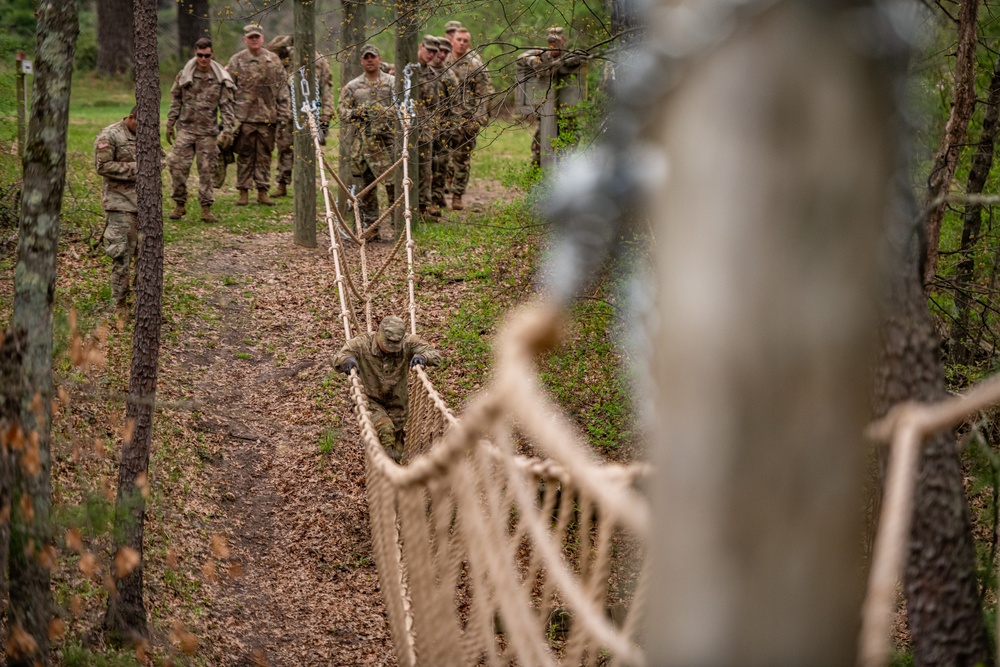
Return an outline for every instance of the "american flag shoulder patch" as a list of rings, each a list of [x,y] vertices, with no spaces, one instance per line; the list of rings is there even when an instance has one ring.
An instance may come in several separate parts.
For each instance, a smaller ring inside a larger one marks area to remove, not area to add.
[[[98,143],[97,148],[100,149],[108,148],[111,144],[107,141],[102,141]]]

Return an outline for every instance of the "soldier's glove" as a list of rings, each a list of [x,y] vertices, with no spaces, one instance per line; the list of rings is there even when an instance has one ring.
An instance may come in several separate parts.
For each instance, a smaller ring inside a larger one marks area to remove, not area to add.
[[[224,131],[219,134],[217,140],[217,144],[220,150],[226,151],[231,148],[233,144],[234,140],[233,134],[229,132]]]
[[[417,354],[412,357],[410,364],[411,368],[415,366],[419,365],[426,368],[426,358],[421,354]]]
[[[168,145],[172,145],[175,137],[175,131],[173,125],[167,124],[166,129],[165,138]]]
[[[352,370],[357,370],[358,366],[357,361],[355,357],[351,356],[346,359],[342,364],[340,370],[345,374],[349,375]]]

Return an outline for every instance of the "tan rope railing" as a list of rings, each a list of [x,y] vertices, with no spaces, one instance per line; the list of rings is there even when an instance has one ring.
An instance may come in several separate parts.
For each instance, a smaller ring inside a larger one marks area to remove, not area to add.
[[[405,465],[399,465],[386,454],[372,422],[365,390],[355,370],[349,375],[349,389],[366,457],[366,482],[374,554],[397,661],[402,666],[494,664],[551,665],[597,665],[606,654],[633,665],[644,664],[636,639],[639,592],[614,591],[616,603],[629,609],[620,626],[609,619],[609,579],[617,564],[611,554],[617,545],[643,542],[649,511],[634,487],[648,467],[607,465],[595,460],[575,426],[559,418],[538,384],[531,381],[517,390],[513,377],[538,375],[533,359],[557,318],[534,310],[500,335],[500,354],[507,369],[458,417],[449,409],[421,366],[410,372],[410,406],[405,431]],[[353,197],[361,276],[360,290],[342,259],[325,170],[320,171],[345,338],[352,336],[350,293],[363,303],[367,328],[370,332],[373,293],[406,240],[409,331],[416,335],[415,273],[408,154],[409,114],[403,104],[400,114],[404,130],[403,155],[392,167],[402,167],[402,194],[405,228],[385,261],[369,278],[366,244],[358,202],[371,186]],[[550,455],[546,460],[517,453],[522,445]],[[552,629],[563,615],[572,619],[568,629]],[[322,161],[314,120],[310,119],[318,160]],[[541,443],[538,437],[566,439],[562,444]]]

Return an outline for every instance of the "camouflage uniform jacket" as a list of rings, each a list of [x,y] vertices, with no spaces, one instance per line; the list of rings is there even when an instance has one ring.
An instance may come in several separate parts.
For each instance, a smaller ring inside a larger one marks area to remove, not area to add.
[[[519,80],[533,76],[546,79],[554,77],[552,84],[557,96],[556,103],[560,105],[559,82],[561,78],[580,73],[580,67],[587,61],[589,56],[584,52],[576,51],[563,51],[559,57],[553,57],[553,50],[538,48],[526,51],[517,57],[516,66]]]
[[[167,125],[202,136],[215,136],[220,132],[216,112],[218,108],[223,131],[232,132],[234,125],[234,91],[232,87],[218,80],[212,71],[202,72],[196,69],[192,74],[191,82],[184,85],[180,84],[181,72],[175,78],[171,91],[171,100],[167,120]]]
[[[339,371],[347,358],[352,356],[357,360],[359,374],[367,396],[385,408],[388,415],[395,421],[405,420],[408,408],[408,372],[412,358],[418,354],[423,355],[428,366],[438,366],[441,362],[441,355],[423,339],[417,335],[409,334],[404,337],[402,350],[398,353],[390,354],[383,352],[376,342],[375,334],[364,333],[347,341],[336,356],[333,364]]]
[[[418,66],[416,80],[416,89],[414,97],[415,123],[424,141],[428,141],[432,139],[436,119],[435,116],[441,103],[442,95],[442,87],[439,72],[435,70],[428,64]]]
[[[102,207],[105,211],[128,212],[137,213],[137,198],[135,184],[137,172],[136,135],[130,131],[123,120],[102,129],[95,141],[95,165],[97,173],[103,177]]]
[[[439,81],[439,89],[440,95],[437,110],[435,114],[435,132],[439,135],[445,134],[456,127],[459,123],[460,115],[457,108],[457,92],[459,88],[459,79],[449,66],[432,69]]]
[[[352,160],[355,164],[355,173],[362,172],[358,167],[365,158],[371,154],[388,155],[393,151],[394,131],[396,116],[392,108],[395,82],[394,76],[380,72],[378,78],[370,82],[364,73],[349,82],[340,93],[339,116],[342,123],[349,123],[357,128],[356,138],[351,149]]]
[[[478,54],[470,51],[461,58],[456,60],[452,59],[448,61],[449,68],[454,72],[459,82],[459,87],[457,91],[455,108],[457,113],[466,119],[474,119],[479,120],[485,117],[488,111],[491,97],[494,91],[489,71]]]
[[[277,55],[263,48],[258,56],[252,56],[247,48],[233,55],[226,67],[238,87],[235,97],[235,118],[241,123],[275,123],[281,119],[290,117],[289,96],[285,72]]]
[[[332,71],[326,58],[317,51],[315,55],[315,64],[320,94],[320,122],[329,122],[334,113],[335,104],[334,104]],[[281,57],[281,61],[288,77],[291,78],[295,61],[294,48],[288,48],[286,57]],[[281,120],[291,120],[291,108],[289,107],[288,115]]]

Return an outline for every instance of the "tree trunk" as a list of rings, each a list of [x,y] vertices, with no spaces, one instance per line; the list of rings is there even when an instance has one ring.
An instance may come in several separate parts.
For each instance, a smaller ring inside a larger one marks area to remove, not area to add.
[[[979,204],[970,204],[965,207],[960,254],[961,258],[956,271],[954,293],[956,316],[950,331],[950,350],[952,362],[958,364],[968,364],[974,361],[975,355],[970,327],[971,309],[973,300],[970,291],[974,282],[975,266],[975,248],[981,234],[983,205]],[[981,194],[992,167],[1000,116],[1000,58],[997,58],[992,76],[980,139],[967,182],[966,189],[967,194]]]
[[[297,109],[292,109],[293,116],[303,129],[294,128],[294,244],[315,249],[316,245],[316,169],[323,167],[316,164],[316,153],[307,118]],[[295,68],[304,73],[312,98],[320,102],[321,94],[318,84],[315,42],[315,3],[311,0],[297,0],[294,4],[294,20]],[[293,81],[297,84],[301,80],[299,74],[294,74]]]
[[[952,107],[941,143],[933,161],[924,208],[926,216],[924,226],[927,245],[922,277],[924,292],[929,292],[937,270],[941,224],[944,213],[944,205],[937,202],[941,196],[946,194],[952,182],[975,103],[975,83],[974,70],[977,40],[979,0],[961,0],[958,28],[958,38],[954,89]]]
[[[904,583],[915,665],[961,665],[992,664],[989,639],[979,601],[977,586],[975,549],[954,433],[947,429],[926,441],[915,486],[913,520]],[[880,357],[875,378],[874,405],[877,418],[885,414],[891,407],[905,401],[936,402],[946,397],[936,331],[927,307],[919,267],[921,253],[918,240],[921,233],[912,192],[901,192],[889,239],[892,258],[886,277],[886,296]]]
[[[203,37],[210,37],[209,0],[178,0],[177,5],[178,47],[178,56],[183,62],[192,57],[194,50],[194,45],[197,40]]]
[[[404,70],[407,64],[413,63],[413,72],[410,83],[412,88],[409,92],[411,98],[416,96],[418,79],[417,66],[417,52],[420,39],[418,34],[419,22],[418,3],[414,0],[398,0],[395,5],[396,29],[395,52],[395,87],[397,99],[402,100],[406,94]],[[419,159],[417,145],[419,133],[416,129],[415,119],[411,119],[411,126],[408,143],[407,175],[413,185],[410,195],[410,208],[412,214],[416,214],[420,178],[419,173]],[[400,234],[404,225],[405,205],[401,205],[393,213],[393,238]],[[401,167],[390,177],[393,178],[395,197],[403,195],[403,172]],[[396,134],[395,158],[400,157],[402,150],[402,131]]]
[[[342,51],[338,56],[341,60],[341,87],[360,74],[362,70],[358,53],[366,38],[367,5],[365,0],[341,0],[343,30],[340,45]],[[355,129],[351,123],[341,123],[339,127],[339,173],[347,188],[354,184],[350,163],[350,147],[353,142]],[[346,213],[347,196],[342,192],[337,200],[342,215]]]
[[[132,0],[97,0],[97,36],[98,52],[96,66],[97,72],[104,75],[112,75],[126,72],[131,69],[133,63],[134,29],[133,4]]]
[[[50,523],[50,432],[53,389],[52,368],[52,322],[60,216],[65,175],[70,86],[78,27],[77,3],[70,0],[44,0],[37,5],[37,38],[34,85],[24,164],[24,181],[21,205],[21,224],[15,280],[13,340],[23,340],[21,373],[20,426],[25,436],[7,444],[13,452],[9,564],[10,590],[8,665],[48,664],[49,644],[49,623],[51,618],[50,567],[54,564],[52,530]]]
[[[140,247],[137,266],[135,323],[133,337],[131,374],[126,409],[126,427],[118,483],[115,519],[115,576],[117,580],[117,594],[110,595],[105,625],[111,633],[125,639],[134,640],[147,634],[146,616],[143,600],[143,541],[145,498],[155,402],[160,338],[163,273],[162,184],[161,180],[159,122],[160,95],[157,48],[156,0],[136,0],[136,30],[137,147],[138,163],[137,186]]]
[[[878,250],[896,155],[891,133],[893,73],[882,63],[864,57],[845,35],[828,27],[844,19],[831,4],[783,2],[772,5],[684,63],[684,75],[660,112],[662,119],[640,142],[644,159],[670,173],[667,180],[649,185],[655,240],[657,334],[648,344],[655,387],[650,405],[650,454],[657,476],[650,484],[653,507],[651,558],[654,573],[645,634],[650,665],[852,665],[862,589],[861,562],[863,428],[870,418],[867,397],[877,338],[875,305],[869,297],[877,285]],[[648,98],[648,82],[635,83],[633,74],[619,81],[619,99]],[[606,152],[597,151],[600,172],[617,170]],[[594,206],[607,211],[616,205],[597,196]],[[650,21],[648,41],[663,39]],[[591,176],[575,171],[581,182],[592,188]]]

